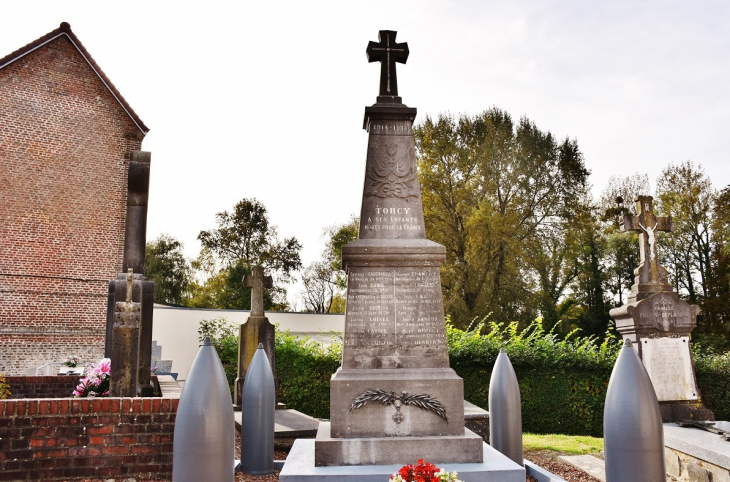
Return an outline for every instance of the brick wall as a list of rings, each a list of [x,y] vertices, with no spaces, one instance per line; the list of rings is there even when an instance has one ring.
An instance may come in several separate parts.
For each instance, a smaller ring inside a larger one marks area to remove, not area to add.
[[[171,480],[174,425],[178,398],[84,398],[79,399],[29,399],[0,401],[0,481],[19,480],[81,480],[85,479],[122,480],[133,478],[139,480]]]
[[[78,376],[24,376],[10,377],[5,377],[11,389],[11,399],[38,398],[67,398],[72,396],[73,391],[82,377]]]
[[[73,355],[80,356],[83,362],[97,362],[103,355],[107,284],[121,270],[126,202],[126,181],[129,152],[141,148],[143,134],[95,73],[67,36],[63,35],[0,69],[0,373],[23,375],[28,368]]]

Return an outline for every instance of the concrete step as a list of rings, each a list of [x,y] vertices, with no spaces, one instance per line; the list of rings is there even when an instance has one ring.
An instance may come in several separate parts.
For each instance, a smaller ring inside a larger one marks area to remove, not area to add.
[[[605,464],[603,459],[590,455],[577,455],[575,456],[560,456],[557,458],[587,473],[603,482],[606,482]]]

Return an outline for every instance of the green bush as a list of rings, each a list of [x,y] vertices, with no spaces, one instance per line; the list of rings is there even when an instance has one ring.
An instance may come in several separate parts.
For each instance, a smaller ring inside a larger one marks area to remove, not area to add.
[[[317,418],[329,418],[330,379],[341,363],[342,344],[334,340],[328,347],[324,347],[320,344],[307,338],[298,338],[287,332],[277,332],[275,349],[276,359],[276,372],[279,383],[279,399],[289,407]]]
[[[604,400],[611,373],[621,345],[615,336],[609,334],[603,344],[594,338],[582,338],[573,333],[561,340],[552,333],[545,333],[540,323],[536,322],[523,331],[518,331],[516,322],[506,326],[491,324],[487,326],[481,324],[471,330],[458,330],[447,322],[446,329],[451,367],[463,378],[465,399],[488,410],[488,395],[491,372],[500,349],[504,347],[515,369],[521,390],[523,427],[524,432],[602,436]],[[334,340],[327,348],[313,341],[276,331],[276,375],[279,381],[279,398],[289,407],[318,418],[329,418],[330,379],[341,363],[342,341]],[[720,419],[730,419],[730,356],[702,352],[696,348],[694,355],[698,384],[706,405]],[[232,354],[232,381],[235,377],[237,351],[225,349]]]
[[[221,360],[230,389],[232,399],[234,395],[235,380],[237,376],[238,364],[238,335],[233,327],[228,324],[225,318],[221,318],[210,320],[201,320],[198,332],[199,336],[198,339],[201,344],[206,336],[210,337],[211,341]]]
[[[703,401],[706,407],[714,412],[716,420],[730,420],[730,353],[720,354],[710,353],[703,353],[695,349],[694,356],[695,369],[698,387]]]
[[[594,337],[583,338],[575,337],[575,331],[560,341],[554,333],[545,333],[539,320],[520,333],[515,322],[506,326],[491,324],[488,334],[482,335],[485,326],[481,324],[474,329],[465,331],[452,327],[447,319],[447,337],[451,366],[464,380],[464,398],[488,411],[488,396],[491,373],[500,349],[504,348],[515,370],[520,386],[522,405],[523,431],[535,433],[557,433],[602,436],[603,405],[609,378],[620,346],[610,334],[601,345]]]

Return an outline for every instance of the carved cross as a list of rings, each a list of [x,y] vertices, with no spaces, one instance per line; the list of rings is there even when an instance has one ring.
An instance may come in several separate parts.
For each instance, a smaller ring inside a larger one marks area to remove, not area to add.
[[[621,227],[622,232],[632,231],[639,232],[640,236],[640,260],[642,266],[646,265],[649,269],[651,281],[658,281],[659,263],[658,264],[656,241],[656,231],[668,232],[672,230],[672,221],[671,216],[667,217],[656,217],[653,211],[653,198],[650,196],[638,196],[636,201],[638,216],[624,215]]]
[[[272,276],[264,276],[264,270],[262,266],[252,266],[252,275],[245,275],[243,278],[243,287],[252,288],[251,301],[250,316],[264,316],[263,301],[263,293],[264,288],[271,289],[273,286]]]
[[[396,62],[405,64],[409,54],[408,43],[396,43],[395,39],[398,32],[385,30],[379,32],[379,42],[369,42],[366,52],[369,62],[381,61],[380,96],[398,96],[396,69]]]

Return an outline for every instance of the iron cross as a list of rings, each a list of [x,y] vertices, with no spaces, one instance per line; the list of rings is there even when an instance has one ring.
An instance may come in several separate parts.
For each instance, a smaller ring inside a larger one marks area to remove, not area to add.
[[[640,256],[642,265],[648,261],[649,267],[658,266],[656,240],[655,235],[657,231],[661,231],[668,232],[672,230],[672,221],[671,217],[658,217],[654,215],[653,208],[653,198],[650,196],[638,196],[636,201],[638,216],[624,215],[621,227],[622,232],[631,231],[640,232]],[[652,268],[650,271],[655,272]]]
[[[368,62],[373,62],[377,61],[381,62],[380,92],[379,96],[398,96],[396,69],[396,62],[405,64],[409,54],[407,43],[396,43],[395,39],[398,32],[385,30],[379,32],[379,43],[370,41],[366,50]]]

